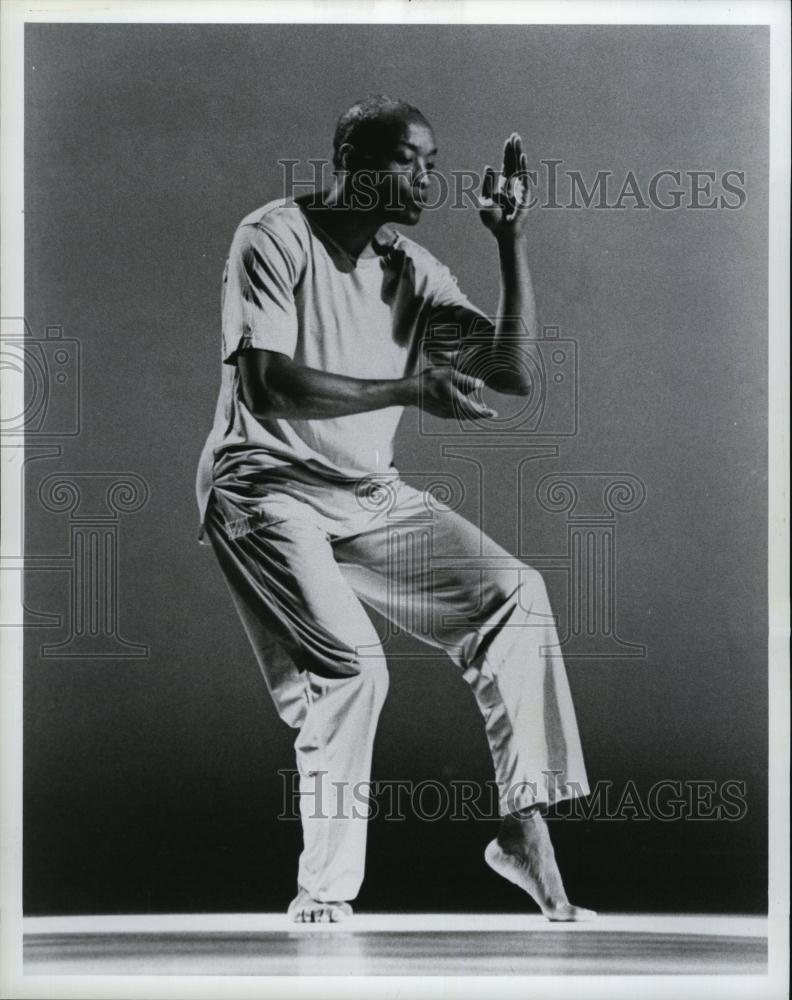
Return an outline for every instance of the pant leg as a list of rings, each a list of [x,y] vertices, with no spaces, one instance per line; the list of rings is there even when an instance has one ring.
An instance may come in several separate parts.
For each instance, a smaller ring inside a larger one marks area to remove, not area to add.
[[[363,879],[367,830],[367,806],[374,733],[389,681],[384,654],[368,614],[341,575],[325,532],[306,515],[266,525],[236,539],[227,538],[217,507],[210,501],[205,522],[208,536],[280,717],[299,732],[294,743],[299,780],[299,797],[304,847],[299,859],[298,882],[319,900],[348,900],[356,897]]]
[[[546,586],[540,573],[513,556],[458,513],[400,482],[389,514],[374,529],[336,544],[336,557],[358,596],[404,630],[449,654],[472,689],[483,716],[497,782],[501,816],[517,808],[590,794],[573,704]]]

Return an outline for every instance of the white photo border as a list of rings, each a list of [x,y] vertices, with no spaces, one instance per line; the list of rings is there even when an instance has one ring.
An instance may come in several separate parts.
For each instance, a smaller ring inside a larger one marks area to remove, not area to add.
[[[0,995],[7,997],[121,998],[312,997],[364,997],[373,988],[388,996],[472,997],[491,989],[508,998],[539,991],[542,997],[652,997],[788,997],[789,833],[789,395],[790,39],[789,4],[784,0],[554,0],[477,0],[327,0],[322,4],[300,0],[136,0],[106,2],[51,0],[38,4],[1,0],[0,38],[2,66],[2,111],[0,119],[2,241],[0,255],[0,316],[24,316],[24,186],[23,133],[24,25],[37,22],[284,23],[604,24],[617,25],[768,25],[770,29],[769,306],[769,535],[768,539],[769,633],[769,976],[466,977],[102,976],[39,976],[23,974],[21,846],[22,790],[22,628],[0,628],[2,667],[0,695],[0,807]],[[20,478],[25,453],[22,445],[4,450],[2,466],[2,552],[17,551],[23,527]],[[1,573],[2,620],[21,621],[21,574]],[[2,412],[8,414],[22,411],[23,379],[21,372],[2,370]]]

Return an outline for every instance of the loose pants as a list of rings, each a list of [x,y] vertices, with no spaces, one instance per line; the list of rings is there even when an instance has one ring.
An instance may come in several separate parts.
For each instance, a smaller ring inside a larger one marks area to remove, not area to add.
[[[318,900],[351,900],[357,895],[364,875],[367,819],[363,803],[368,786],[375,729],[389,683],[385,650],[364,605],[374,608],[399,629],[448,654],[473,692],[482,715],[494,767],[500,813],[589,793],[574,710],[546,586],[540,573],[512,556],[458,512],[398,478],[365,481],[356,488],[328,484],[326,489],[271,491],[261,525],[235,538],[230,535],[213,494],[206,513],[205,528],[280,718],[298,731],[295,742],[303,839],[297,881]]]

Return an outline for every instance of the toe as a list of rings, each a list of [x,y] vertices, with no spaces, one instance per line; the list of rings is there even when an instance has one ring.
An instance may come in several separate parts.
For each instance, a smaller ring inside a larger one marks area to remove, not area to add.
[[[305,893],[303,897],[293,900],[288,912],[293,922],[306,923],[326,923],[342,921],[351,914],[352,910],[348,903],[343,901],[329,902],[316,900],[310,897]]]

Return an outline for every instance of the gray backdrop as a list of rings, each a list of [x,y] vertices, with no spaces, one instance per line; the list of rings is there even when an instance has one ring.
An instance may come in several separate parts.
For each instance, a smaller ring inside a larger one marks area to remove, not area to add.
[[[256,25],[57,25],[26,27],[26,317],[36,338],[51,324],[80,344],[80,434],[57,438],[61,453],[28,461],[25,548],[45,560],[27,579],[24,871],[25,913],[281,909],[293,893],[299,824],[277,820],[283,786],[276,770],[293,767],[293,732],[277,719],[211,550],[196,544],[195,467],[212,419],[220,373],[219,294],[224,255],[240,217],[282,192],[277,159],[327,157],[336,115],[371,90],[401,95],[423,109],[438,135],[440,170],[497,164],[504,136],[519,129],[533,165],[552,158],[592,179],[598,169],[647,180],[661,169],[744,171],[747,200],[741,210],[535,210],[531,219],[531,260],[542,321],[578,343],[578,434],[552,440],[558,454],[524,463],[531,441],[505,433],[476,451],[438,422],[424,426],[409,412],[400,431],[397,462],[407,478],[454,476],[464,485],[463,512],[528,561],[541,556],[562,627],[569,613],[564,566],[568,513],[541,510],[534,488],[549,473],[631,474],[646,487],[643,505],[615,517],[617,629],[623,640],[646,647],[643,659],[597,656],[567,661],[591,780],[612,783],[616,800],[631,781],[642,796],[659,780],[744,781],[747,810],[738,821],[558,820],[552,826],[571,894],[601,910],[762,911],[766,904],[766,261],[768,64],[766,28]],[[375,750],[374,778],[488,781],[493,773],[473,697],[450,663],[408,638],[389,641],[392,683]],[[518,909],[523,899],[486,869],[480,854],[496,823],[373,819],[361,908]],[[47,498],[42,483],[56,472],[92,490],[102,473],[138,475],[149,489],[145,504],[105,522],[117,546],[118,619],[105,628],[110,637],[71,659],[41,648],[71,638],[78,513]],[[471,210],[430,212],[412,235],[448,263],[475,302],[495,311],[498,273],[494,243]],[[148,656],[123,659],[115,636],[148,647]],[[34,613],[61,615],[60,626],[42,627]],[[440,453],[463,443],[463,457]],[[46,427],[28,445],[48,441]]]

